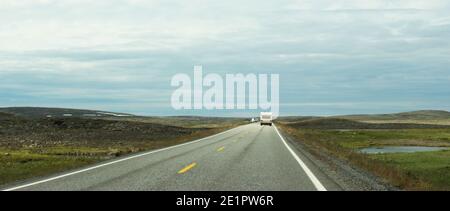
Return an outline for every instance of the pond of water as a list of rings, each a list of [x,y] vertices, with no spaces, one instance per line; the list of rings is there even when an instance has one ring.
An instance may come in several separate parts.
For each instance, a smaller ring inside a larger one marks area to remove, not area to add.
[[[407,153],[422,152],[439,151],[446,150],[450,149],[450,148],[446,147],[434,147],[414,146],[386,146],[384,147],[374,147],[364,148],[360,150],[361,153],[368,154],[373,154],[394,153]]]

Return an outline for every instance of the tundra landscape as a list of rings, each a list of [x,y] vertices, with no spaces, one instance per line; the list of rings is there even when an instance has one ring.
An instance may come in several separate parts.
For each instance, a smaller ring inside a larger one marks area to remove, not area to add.
[[[298,117],[280,118],[278,121],[282,128],[297,142],[305,146],[316,155],[336,167],[338,161],[343,161],[351,165],[365,170],[381,178],[397,188],[407,190],[450,190],[450,113],[445,111],[418,111],[395,114],[377,115],[358,115],[327,117]],[[412,149],[411,151],[401,151],[383,152],[384,147],[388,147]],[[364,153],[363,149],[375,149],[375,153]],[[430,150],[414,151],[423,147]],[[433,151],[434,146],[438,151]]]

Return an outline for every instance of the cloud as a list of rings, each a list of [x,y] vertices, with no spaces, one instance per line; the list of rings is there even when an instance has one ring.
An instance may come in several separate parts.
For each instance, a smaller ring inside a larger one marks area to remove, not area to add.
[[[216,72],[220,74],[237,72],[250,73],[279,73],[281,78],[281,96],[287,113],[351,113],[359,105],[358,101],[376,101],[380,103],[357,111],[394,111],[390,105],[400,99],[404,106],[397,107],[408,110],[425,107],[450,109],[447,88],[450,82],[444,75],[448,75],[450,44],[450,2],[442,0],[419,1],[409,0],[388,1],[384,0],[357,0],[335,1],[328,0],[234,1],[213,1],[201,0],[185,1],[101,0],[97,1],[77,0],[58,1],[54,0],[5,0],[0,2],[0,74],[1,80],[0,100],[6,106],[23,105],[66,105],[70,100],[72,107],[93,107],[110,106],[117,111],[124,109],[132,110],[127,104],[134,105],[136,112],[145,113],[145,107],[149,106],[148,114],[173,114],[165,106],[170,99],[170,77],[179,72],[191,73],[194,65],[203,64],[206,72]],[[316,106],[325,102],[338,105],[339,109],[328,106]],[[351,103],[339,104],[346,101]]]
[[[384,0],[344,0],[340,1],[326,0],[317,0],[313,1],[309,0],[297,0],[290,4],[291,8],[301,9],[322,10],[379,10],[416,9],[426,10],[431,9],[439,9],[443,7],[448,7],[449,5],[448,1],[442,0],[431,0],[427,1],[409,0],[398,0],[394,1]]]

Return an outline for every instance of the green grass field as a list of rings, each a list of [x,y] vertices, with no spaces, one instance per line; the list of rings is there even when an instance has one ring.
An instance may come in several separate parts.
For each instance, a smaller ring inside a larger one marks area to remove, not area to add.
[[[404,174],[413,178],[418,182],[408,188],[415,190],[450,190],[450,150],[445,151],[435,152],[402,153],[370,155],[369,157],[397,169]]]
[[[50,174],[83,166],[97,162],[101,160],[100,158],[81,156],[67,156],[36,153],[26,150],[10,150],[0,149],[0,184],[3,184],[33,177],[44,176]]]

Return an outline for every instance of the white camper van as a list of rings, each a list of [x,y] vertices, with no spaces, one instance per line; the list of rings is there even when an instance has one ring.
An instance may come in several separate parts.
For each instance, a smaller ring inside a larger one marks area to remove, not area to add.
[[[261,112],[260,117],[260,122],[261,126],[263,125],[267,125],[272,126],[272,113],[270,112]]]

